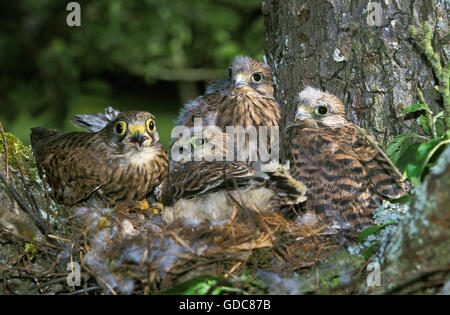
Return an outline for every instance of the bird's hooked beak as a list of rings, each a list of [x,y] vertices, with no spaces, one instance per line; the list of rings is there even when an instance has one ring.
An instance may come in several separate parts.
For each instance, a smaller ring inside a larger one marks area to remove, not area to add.
[[[295,121],[299,121],[297,122],[303,121],[309,119],[313,118],[312,117],[311,113],[310,113],[303,108],[299,108],[296,113],[295,116]]]
[[[296,112],[295,117],[295,122],[299,123],[302,127],[307,128],[313,128],[316,126],[316,122],[312,114],[312,109],[311,109],[307,107],[299,106]]]
[[[147,140],[150,140],[150,138],[146,133],[142,126],[133,126],[130,130],[130,132],[131,136],[127,137],[126,142],[132,144],[134,144],[139,151],[142,150],[144,142]]]
[[[248,86],[248,80],[249,78],[245,75],[241,73],[239,73],[234,77],[233,82],[234,88],[239,88],[244,86]]]

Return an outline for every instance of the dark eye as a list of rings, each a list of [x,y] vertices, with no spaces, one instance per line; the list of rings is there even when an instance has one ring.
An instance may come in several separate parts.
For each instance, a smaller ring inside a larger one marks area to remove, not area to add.
[[[127,127],[125,122],[121,121],[120,121],[116,123],[115,127],[114,131],[115,129],[116,134],[121,136],[125,134],[126,130]]]
[[[196,147],[202,147],[204,146],[206,142],[204,138],[200,137],[196,138],[195,138],[193,142],[195,148]]]
[[[147,122],[147,128],[149,132],[153,132],[155,128],[155,123],[153,119],[149,119]]]
[[[256,83],[257,83],[261,82],[263,77],[261,73],[254,73],[252,76],[252,80]]]
[[[320,116],[324,116],[328,114],[328,107],[326,106],[320,106],[315,109],[315,113]]]

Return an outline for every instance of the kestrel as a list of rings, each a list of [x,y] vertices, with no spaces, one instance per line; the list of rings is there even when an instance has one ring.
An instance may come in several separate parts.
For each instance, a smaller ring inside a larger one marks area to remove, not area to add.
[[[229,69],[229,74],[225,80],[211,83],[206,90],[206,94],[186,104],[180,112],[176,125],[190,127],[194,126],[195,118],[201,118],[203,122],[209,125],[216,125],[225,133],[227,125],[235,127],[241,126],[245,129],[255,127],[258,138],[260,130],[258,127],[262,126],[271,127],[279,125],[280,115],[280,107],[274,97],[273,83],[270,68],[267,64],[262,63],[247,57],[237,56]],[[249,154],[255,157],[252,161],[260,160],[260,156],[246,139],[245,148]],[[265,143],[267,151],[272,141],[270,129]]]
[[[112,206],[123,201],[142,201],[167,177],[169,166],[168,155],[160,141],[154,117],[151,113],[131,111],[118,114],[101,130],[94,132],[71,132],[66,134],[40,127],[32,128],[31,141],[41,175],[52,189],[54,199],[59,203],[72,206],[91,199],[100,200],[106,206]]]
[[[223,132],[219,127],[212,125],[207,126],[199,126],[188,128],[184,134],[175,139],[171,146],[171,169],[189,161],[222,161],[226,160],[227,146],[229,138],[227,134]]]
[[[290,161],[290,171],[293,177],[305,183],[307,190],[308,199],[304,205],[306,210],[337,223],[341,228],[354,230],[358,231],[367,226],[373,224],[372,216],[375,208],[379,205],[383,198],[397,199],[406,193],[409,187],[373,138],[363,129],[349,122],[346,117],[344,104],[335,96],[310,87],[300,92],[294,120],[282,131],[281,140],[281,158]]]
[[[165,188],[162,192],[161,201],[164,205],[163,218],[166,222],[170,223],[178,219],[188,223],[196,223],[204,221],[216,222],[229,219],[232,215],[235,200],[239,201],[248,206],[255,207],[260,211],[267,211],[279,208],[283,206],[297,204],[305,200],[305,186],[300,182],[292,178],[283,166],[277,163],[268,163],[263,166],[261,171],[257,171],[247,163],[241,162],[230,162],[224,161],[223,155],[226,154],[226,135],[219,130],[214,128],[200,136],[194,135],[190,138],[183,138],[174,143],[173,148],[180,149],[180,159],[173,163]]]

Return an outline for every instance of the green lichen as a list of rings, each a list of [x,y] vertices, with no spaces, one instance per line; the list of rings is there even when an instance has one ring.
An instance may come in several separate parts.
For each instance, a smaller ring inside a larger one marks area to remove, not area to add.
[[[38,179],[38,174],[31,147],[23,144],[17,137],[10,133],[4,132],[8,151],[8,163],[10,167],[16,170],[21,169],[27,177],[34,179]],[[3,157],[5,156],[5,147],[2,135],[0,137],[0,156]]]
[[[410,33],[419,48],[423,53],[426,57],[432,68],[439,83],[438,90],[441,95],[442,95],[445,115],[446,128],[450,130],[450,63],[445,68],[441,63],[441,59],[438,53],[434,49],[432,45],[433,32],[431,27],[429,23],[425,22],[423,26],[421,32],[411,25],[409,28]]]

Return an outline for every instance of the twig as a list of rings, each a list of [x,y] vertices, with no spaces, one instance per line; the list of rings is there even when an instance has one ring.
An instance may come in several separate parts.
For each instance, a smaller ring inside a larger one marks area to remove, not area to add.
[[[51,248],[57,249],[60,248],[56,245],[51,243],[46,242],[42,242],[35,240],[30,239],[26,237],[16,234],[8,230],[2,226],[0,224],[0,228],[3,232],[4,233],[20,239],[23,241],[29,242],[30,243],[34,243],[47,246]]]
[[[50,234],[46,235],[50,238],[65,242],[69,243],[73,243],[73,241],[68,239],[63,238],[55,235]]]
[[[437,266],[439,267],[428,268],[419,271],[414,273],[415,274],[406,275],[404,278],[411,276],[409,279],[383,292],[384,295],[391,294],[395,294],[393,293],[399,292],[403,289],[407,288],[415,283],[436,273],[442,272],[446,272],[450,271],[450,266]]]
[[[8,190],[9,190],[13,197],[22,209],[29,214],[43,235],[46,235],[47,231],[47,227],[41,219],[30,207],[22,198],[13,185],[9,183],[5,175],[1,170],[0,172],[0,178],[4,183],[4,184]]]
[[[28,190],[24,190],[24,192],[27,198],[33,209],[38,216],[40,216],[39,208],[37,203],[33,195],[29,193],[29,191]],[[14,150],[12,150],[11,153],[15,161],[20,175],[21,175],[21,179],[24,185],[26,185],[26,181],[25,176],[19,161],[16,156]],[[49,224],[47,221],[47,226],[49,226]]]
[[[82,293],[86,293],[92,291],[101,290],[101,287],[97,286],[93,286],[95,287],[84,288],[86,289],[80,289],[69,293],[66,295],[77,295]]]
[[[244,206],[233,197],[228,188],[227,186],[226,188],[227,196],[241,209],[244,214],[257,229],[257,225],[254,219],[250,214],[247,208]],[[240,200],[242,203],[242,199],[238,185],[235,177],[232,177],[234,187],[238,194]],[[226,177],[227,179],[226,172],[226,168],[227,164],[225,163],[224,162],[223,171],[224,183],[226,183]]]

